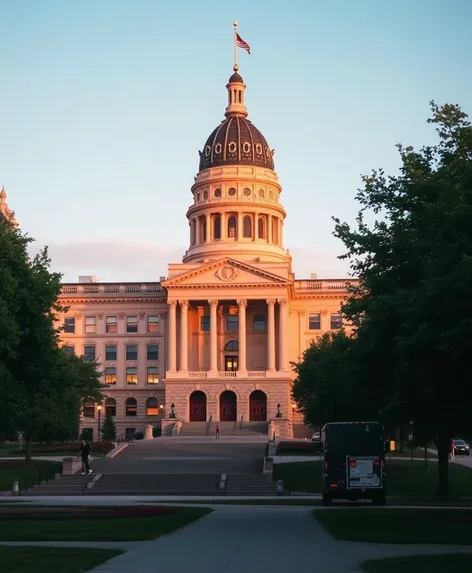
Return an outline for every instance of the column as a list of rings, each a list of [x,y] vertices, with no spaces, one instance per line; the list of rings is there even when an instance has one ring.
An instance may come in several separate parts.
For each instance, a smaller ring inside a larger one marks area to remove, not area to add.
[[[238,300],[237,302],[239,309],[238,325],[239,327],[239,358],[238,371],[241,375],[245,375],[247,372],[247,359],[246,355],[247,353],[246,348],[247,346],[246,341],[247,337],[246,326],[246,314],[247,300]]]
[[[181,300],[179,303],[181,311],[180,334],[180,372],[188,372],[188,312],[189,302],[185,300]]]
[[[210,306],[210,371],[215,372],[218,370],[217,363],[217,314],[218,300],[209,300],[208,303]]]
[[[168,363],[170,372],[176,372],[176,309],[177,301],[172,300],[168,301],[169,307],[169,337],[168,341],[169,347],[169,361]]]
[[[201,240],[201,238],[200,217],[197,217],[194,219],[195,223],[195,244],[198,245],[200,244]]]
[[[267,371],[275,371],[275,302],[277,302],[273,299],[268,299],[266,302],[268,306],[268,323],[267,328],[268,332],[267,337]]]
[[[259,215],[256,211],[254,214],[253,232],[253,236],[252,238],[253,242],[255,242],[257,238],[258,234],[258,215]]]
[[[273,242],[273,235],[272,230],[273,232],[272,223],[272,219],[273,219],[271,215],[270,214],[267,218],[267,239],[268,243],[272,244]]]
[[[287,347],[288,343],[288,330],[287,326],[288,310],[288,301],[285,299],[278,299],[279,307],[279,371],[287,371],[288,369]]]
[[[205,242],[208,243],[209,243],[211,239],[211,218],[209,213],[207,213],[206,216],[206,233]]]
[[[237,215],[237,219],[238,229],[237,234],[238,232],[237,239],[240,240],[241,240],[243,236],[243,213],[239,212]]]
[[[221,240],[224,241],[227,239],[227,225],[226,216],[225,212],[220,212],[220,232]]]

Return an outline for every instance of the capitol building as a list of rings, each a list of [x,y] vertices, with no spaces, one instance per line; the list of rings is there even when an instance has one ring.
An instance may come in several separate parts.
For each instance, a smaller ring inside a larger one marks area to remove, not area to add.
[[[273,151],[264,136],[249,119],[245,101],[245,84],[236,67],[227,84],[227,104],[224,120],[211,132],[199,154],[199,168],[191,189],[193,198],[186,214],[189,224],[188,248],[180,262],[169,264],[167,275],[152,283],[103,283],[90,276],[80,277],[78,282],[63,284],[59,302],[69,310],[59,318],[63,329],[60,338],[69,351],[99,361],[105,385],[103,411],[113,415],[120,436],[162,425],[162,433],[205,434],[218,422],[222,433],[246,429],[289,437],[310,435],[291,398],[291,388],[295,376],[291,363],[299,360],[306,349],[321,333],[342,328],[341,303],[346,294],[347,279],[294,278],[290,253],[284,246],[284,223],[286,216],[282,201],[282,187],[275,171]],[[95,440],[98,432],[98,404],[85,403],[80,425]],[[14,220],[14,213],[7,207],[5,190],[0,193],[0,214]]]

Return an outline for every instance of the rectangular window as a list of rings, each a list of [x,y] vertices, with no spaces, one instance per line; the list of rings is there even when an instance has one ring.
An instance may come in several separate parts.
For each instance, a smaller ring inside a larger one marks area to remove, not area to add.
[[[96,354],[96,349],[94,345],[85,345],[84,348],[84,358],[89,361],[91,361],[95,360]]]
[[[136,316],[127,316],[127,320],[126,331],[128,333],[137,333],[138,331],[138,317]]]
[[[69,354],[74,355],[75,353],[75,347],[73,346],[65,346],[65,351]]]
[[[147,384],[158,384],[159,382],[159,369],[156,367],[148,367],[147,370]]]
[[[117,316],[107,316],[106,319],[106,333],[117,333],[118,329]]]
[[[226,326],[227,331],[234,332],[238,330],[238,315],[228,315],[227,317]]]
[[[105,348],[105,360],[110,361],[116,361],[117,359],[117,346],[115,345],[107,345]]]
[[[265,322],[265,315],[254,315],[254,331],[264,331],[266,327]]]
[[[320,330],[321,328],[321,318],[320,313],[310,313],[309,316],[309,330]]]
[[[138,359],[138,347],[135,345],[127,345],[126,348],[126,360],[132,360],[134,361]]]
[[[110,385],[116,385],[117,381],[116,372],[116,367],[106,367],[105,370],[104,374],[105,384]]]
[[[158,345],[151,344],[147,346],[147,360],[158,360],[159,356],[158,349]]]
[[[343,325],[342,324],[342,315],[339,313],[332,313],[330,317],[330,328],[334,330],[335,329],[341,329]]]
[[[81,439],[91,442],[93,441],[93,428],[83,428],[81,434]]]
[[[83,411],[83,416],[89,418],[94,418],[95,414],[95,405],[93,401],[86,401],[84,402]]]
[[[86,334],[95,333],[96,331],[96,317],[94,316],[85,316],[84,326],[84,330]]]
[[[209,332],[210,330],[210,315],[202,315],[201,318],[200,330],[205,332]]]
[[[147,319],[147,332],[150,333],[158,332],[159,330],[160,317],[158,315],[154,316],[148,316]]]
[[[138,383],[137,368],[135,367],[127,367],[126,370],[126,383],[129,384],[135,385]]]
[[[75,317],[66,317],[64,320],[63,331],[66,333],[75,333]]]

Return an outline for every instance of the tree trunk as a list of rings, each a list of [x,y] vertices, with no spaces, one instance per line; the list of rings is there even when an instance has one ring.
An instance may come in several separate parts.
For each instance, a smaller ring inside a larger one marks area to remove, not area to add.
[[[442,429],[439,435],[437,444],[438,448],[438,498],[445,499],[449,497],[449,459],[450,441],[451,439],[447,432]]]
[[[426,442],[424,449],[424,467],[425,471],[428,471],[428,443]]]
[[[26,437],[26,451],[25,462],[28,463],[31,461],[32,455],[32,441],[30,437]]]

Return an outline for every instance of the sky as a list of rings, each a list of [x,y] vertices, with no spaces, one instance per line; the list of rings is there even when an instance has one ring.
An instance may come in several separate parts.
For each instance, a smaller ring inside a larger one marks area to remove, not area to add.
[[[394,176],[400,165],[395,143],[418,147],[435,141],[434,128],[426,124],[430,101],[458,104],[472,116],[472,33],[472,2],[468,0],[223,0],[80,0],[0,0],[0,179],[23,230],[36,239],[35,247],[49,246],[53,270],[63,272],[66,283],[76,281],[79,275],[94,275],[103,281],[154,281],[167,274],[167,263],[179,262],[190,241],[186,212],[192,201],[190,189],[198,169],[198,154],[212,130],[225,118],[226,84],[233,66],[233,20],[239,21],[239,35],[251,45],[251,56],[239,49],[240,72],[245,81],[249,117],[275,150],[275,167],[283,190],[281,199],[287,212],[283,242],[293,255],[293,269],[299,279],[316,272],[321,279],[347,276],[349,264],[336,258],[344,252],[343,244],[333,236],[333,215],[352,224],[359,209],[355,196],[363,175],[380,166]]]

